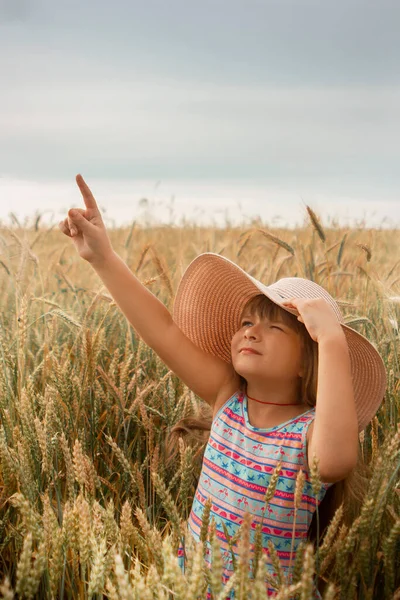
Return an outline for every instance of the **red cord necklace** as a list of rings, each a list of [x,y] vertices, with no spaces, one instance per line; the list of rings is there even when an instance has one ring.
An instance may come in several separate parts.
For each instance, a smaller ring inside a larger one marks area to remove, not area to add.
[[[290,404],[272,403],[274,402],[261,401],[251,397],[247,394],[247,397],[250,399],[263,404],[270,404],[274,405],[285,406],[298,405],[298,403]]]

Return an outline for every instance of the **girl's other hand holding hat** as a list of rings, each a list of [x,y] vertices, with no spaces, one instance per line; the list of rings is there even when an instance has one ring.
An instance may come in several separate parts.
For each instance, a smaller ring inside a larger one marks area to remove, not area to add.
[[[297,319],[304,324],[312,339],[320,344],[323,338],[336,335],[340,336],[344,336],[334,311],[326,299],[322,298],[292,298],[281,303],[284,305],[296,309],[299,314]]]

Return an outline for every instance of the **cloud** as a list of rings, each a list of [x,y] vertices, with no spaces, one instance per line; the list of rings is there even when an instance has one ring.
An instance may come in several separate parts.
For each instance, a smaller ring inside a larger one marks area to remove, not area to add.
[[[105,0],[61,3],[43,0],[0,3],[26,16],[28,23],[0,23],[1,76],[5,82],[0,99],[0,173],[18,177],[63,178],[84,168],[101,177],[203,177],[218,178],[229,177],[303,181],[320,179],[339,185],[381,185],[399,189],[398,144],[400,129],[398,60],[400,53],[400,39],[397,28],[400,5],[392,1],[348,0],[331,4],[308,0],[260,0],[192,3],[181,0],[116,1],[112,4]]]
[[[187,173],[198,177],[201,171],[226,176],[229,172],[257,176],[301,177],[334,176],[372,176],[383,170],[389,175],[395,160],[399,160],[398,139],[400,131],[400,87],[296,87],[276,88],[264,86],[253,87],[234,85],[174,82],[167,79],[154,81],[124,81],[116,78],[113,82],[67,83],[40,83],[27,94],[21,94],[14,88],[7,88],[0,99],[0,156],[3,173],[17,174],[16,169],[25,177],[54,170],[64,176],[73,164],[91,164],[96,173],[127,175],[137,168],[141,176],[178,176]]]

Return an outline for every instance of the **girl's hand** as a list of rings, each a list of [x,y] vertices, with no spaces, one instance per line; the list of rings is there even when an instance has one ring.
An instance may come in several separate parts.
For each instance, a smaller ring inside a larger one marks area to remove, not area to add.
[[[81,192],[86,206],[86,210],[80,208],[68,210],[68,217],[59,223],[59,227],[64,234],[71,238],[77,249],[80,256],[92,264],[97,263],[101,264],[113,251],[113,249],[96,202],[89,188],[80,174],[77,174],[76,180]]]
[[[312,339],[319,344],[323,338],[328,337],[344,335],[342,328],[333,309],[324,298],[320,298],[292,298],[281,303],[284,305],[293,308],[299,313],[298,320],[304,324]]]

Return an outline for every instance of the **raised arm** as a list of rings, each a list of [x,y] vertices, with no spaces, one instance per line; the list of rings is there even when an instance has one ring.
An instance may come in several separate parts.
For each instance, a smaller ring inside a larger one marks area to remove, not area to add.
[[[76,179],[86,205],[86,209],[71,209],[68,213],[68,217],[58,225],[64,234],[71,238],[81,257],[88,261],[97,273],[121,310],[146,344],[150,346],[170,369],[197,395],[213,406],[221,389],[235,381],[237,376],[232,366],[221,359],[203,351],[189,340],[174,322],[171,315],[163,303],[138,280],[126,264],[113,249],[95,199],[82,177],[78,175]],[[77,233],[72,235],[74,227]]]
[[[189,340],[175,323],[165,305],[138,280],[123,260],[113,251],[102,264],[92,265],[123,313],[148,346],[152,348],[166,365],[196,394],[212,406],[216,399],[219,390],[234,377],[234,369],[220,358],[204,352]]]

